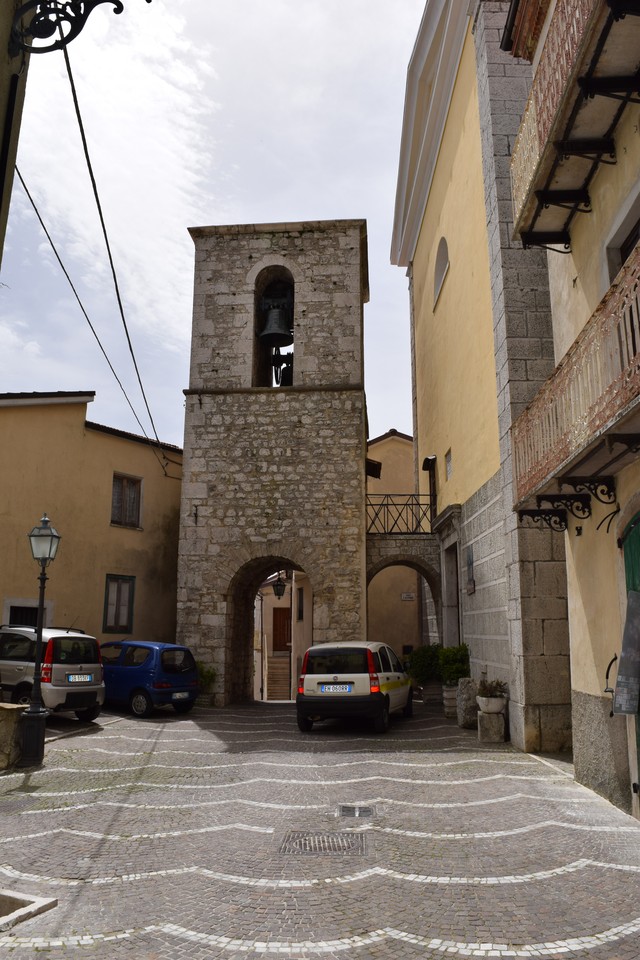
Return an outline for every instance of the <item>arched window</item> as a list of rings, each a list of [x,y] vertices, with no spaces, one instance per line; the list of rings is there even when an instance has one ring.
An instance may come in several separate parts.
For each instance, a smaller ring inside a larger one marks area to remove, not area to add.
[[[256,281],[254,306],[255,338],[252,385],[258,387],[291,386],[293,382],[294,302],[294,282],[291,274],[284,266],[273,266],[265,269],[258,276]]]
[[[449,263],[448,246],[445,238],[443,236],[439,242],[436,258],[434,273],[434,308],[438,299],[449,268]]]

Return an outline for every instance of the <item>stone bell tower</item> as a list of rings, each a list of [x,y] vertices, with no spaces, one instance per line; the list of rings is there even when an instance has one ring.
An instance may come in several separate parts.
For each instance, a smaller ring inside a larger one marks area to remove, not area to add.
[[[366,534],[365,489],[366,414],[363,375],[363,305],[368,299],[367,237],[365,220],[344,220],[279,224],[201,227],[190,230],[196,250],[190,384],[186,394],[184,461],[179,558],[178,639],[190,645],[199,659],[216,667],[216,701],[219,705],[252,697],[254,600],[261,583],[276,570],[305,571],[312,591],[312,642],[365,639],[366,599],[365,548]]]

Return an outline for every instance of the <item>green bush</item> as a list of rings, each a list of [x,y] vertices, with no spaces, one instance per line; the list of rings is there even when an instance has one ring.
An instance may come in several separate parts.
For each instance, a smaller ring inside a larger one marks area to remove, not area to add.
[[[461,678],[470,676],[469,652],[466,644],[461,644],[457,646],[441,648],[439,650],[439,661],[441,678],[444,685],[449,686],[455,686]]]
[[[409,658],[408,672],[411,677],[418,685],[422,686],[432,681],[441,681],[440,673],[439,654],[441,648],[439,644],[428,644],[417,648],[412,651]]]
[[[196,665],[198,674],[199,689],[201,693],[207,693],[211,691],[216,678],[216,671],[213,666],[209,666],[200,661],[196,661]]]

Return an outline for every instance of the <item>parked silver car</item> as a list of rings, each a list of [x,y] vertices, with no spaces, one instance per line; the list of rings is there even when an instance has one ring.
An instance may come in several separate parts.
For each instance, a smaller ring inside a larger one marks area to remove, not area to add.
[[[44,628],[42,635],[42,665],[41,692],[43,705],[50,711],[72,711],[82,721],[92,721],[98,716],[105,699],[105,690],[100,646],[97,639],[78,630],[49,628]],[[33,683],[35,663],[36,628],[28,626],[2,625],[0,629],[0,687],[13,703],[29,703]]]

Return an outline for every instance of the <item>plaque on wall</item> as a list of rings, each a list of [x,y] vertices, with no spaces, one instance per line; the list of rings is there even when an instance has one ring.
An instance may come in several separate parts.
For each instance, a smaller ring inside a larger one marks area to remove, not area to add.
[[[622,651],[620,657],[613,704],[613,714],[637,714],[639,709],[640,683],[640,592],[628,591],[627,611],[622,640]]]

